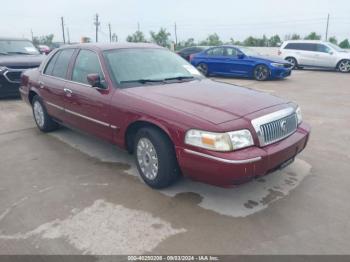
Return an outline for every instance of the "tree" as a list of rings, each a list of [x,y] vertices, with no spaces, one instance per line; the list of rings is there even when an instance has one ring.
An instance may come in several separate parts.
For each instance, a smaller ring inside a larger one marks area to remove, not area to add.
[[[276,47],[280,45],[281,44],[281,40],[279,36],[280,35],[275,35],[271,37],[270,37],[269,41],[268,39],[269,46],[274,47]]]
[[[33,44],[36,46],[40,45],[44,45],[51,46],[54,38],[54,34],[48,34],[50,35],[46,35],[38,37],[33,37]]]
[[[246,46],[257,46],[258,40],[255,38],[251,36],[250,36],[244,40],[243,44]]]
[[[210,34],[206,39],[206,40],[200,42],[200,45],[210,46],[214,46],[221,45],[224,43],[220,40],[220,38],[217,33],[212,33],[214,34]]]
[[[338,41],[337,41],[336,37],[332,36],[334,37],[331,37],[327,40],[330,42],[336,45],[337,45]]]
[[[170,45],[170,40],[169,38],[171,34],[168,32],[167,32],[165,28],[160,28],[159,32],[157,33],[156,33],[152,31],[150,33],[152,41],[153,42],[161,46],[165,47],[169,47]]]
[[[142,31],[137,30],[136,32],[131,35],[128,35],[126,39],[127,42],[147,42],[144,35]]]
[[[294,34],[296,33],[292,34],[291,39],[292,40],[300,40],[301,38],[299,34]]]
[[[177,44],[176,49],[178,50],[188,47],[194,46],[197,44],[194,42],[194,38],[190,38],[185,41],[181,41]]]
[[[321,39],[321,35],[319,35],[315,32],[311,32],[311,33],[303,39],[308,40],[319,40]]]
[[[347,39],[343,40],[343,41],[339,43],[339,47],[346,49],[349,49],[350,48],[350,44],[348,39]]]

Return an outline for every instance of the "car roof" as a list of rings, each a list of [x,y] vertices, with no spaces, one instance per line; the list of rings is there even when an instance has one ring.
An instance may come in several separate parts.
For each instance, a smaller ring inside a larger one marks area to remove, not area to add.
[[[86,48],[98,51],[102,51],[119,49],[136,48],[156,48],[163,49],[163,47],[161,47],[155,44],[149,43],[80,43],[82,44],[78,44],[68,45],[60,48],[63,48],[61,49],[72,48]]]
[[[284,41],[284,43],[326,43],[326,41],[320,40],[288,40]]]
[[[5,41],[30,41],[29,39],[23,38],[8,37],[0,37],[0,40]]]

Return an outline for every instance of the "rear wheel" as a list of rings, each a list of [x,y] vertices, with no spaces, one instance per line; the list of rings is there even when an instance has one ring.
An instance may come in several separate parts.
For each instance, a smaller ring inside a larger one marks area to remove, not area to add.
[[[258,65],[254,70],[254,79],[256,79],[258,81],[264,81],[268,79],[270,75],[270,71],[268,67],[264,65]]]
[[[293,57],[287,57],[285,60],[292,64],[292,69],[296,69],[298,68],[298,64],[297,60]]]
[[[345,73],[346,73],[350,72],[350,60],[343,60],[339,62],[337,68],[340,72]]]
[[[38,128],[43,132],[49,132],[54,130],[58,128],[59,127],[58,123],[53,120],[48,114],[42,100],[39,96],[35,95],[32,101],[32,106],[34,119]]]
[[[180,170],[177,161],[174,147],[168,136],[156,128],[150,127],[140,128],[136,135],[134,146],[134,151],[137,168],[144,182],[151,187],[158,189],[167,187],[174,183],[180,177]]]
[[[197,65],[197,69],[205,76],[208,76],[208,66],[206,64],[202,63],[201,63]]]

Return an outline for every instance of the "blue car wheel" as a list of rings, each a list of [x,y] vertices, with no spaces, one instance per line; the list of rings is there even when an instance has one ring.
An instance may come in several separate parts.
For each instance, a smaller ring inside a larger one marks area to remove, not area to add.
[[[205,76],[208,76],[208,66],[206,64],[202,63],[198,64],[196,68]]]
[[[254,70],[254,78],[258,81],[264,81],[268,79],[270,75],[270,71],[268,67],[264,65],[258,65]]]

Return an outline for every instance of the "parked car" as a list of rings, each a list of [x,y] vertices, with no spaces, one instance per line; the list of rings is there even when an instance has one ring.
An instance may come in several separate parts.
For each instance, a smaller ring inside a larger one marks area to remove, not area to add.
[[[46,55],[50,53],[51,51],[50,47],[46,45],[38,45],[39,52],[42,54],[45,54]]]
[[[336,69],[340,71],[345,73],[350,72],[350,52],[347,51],[329,42],[322,41],[306,40],[295,40],[291,41],[285,41],[282,45],[278,53],[280,57],[290,62],[293,66],[293,68],[299,68],[308,67],[317,68]]]
[[[18,97],[19,95],[20,77],[22,72],[28,69],[38,67],[43,60],[43,57],[29,40],[24,39],[10,38],[0,38],[0,98],[9,97]]]
[[[245,182],[255,177],[264,175],[278,168],[283,167],[292,162],[296,155],[304,149],[308,141],[310,129],[302,120],[300,109],[296,104],[268,94],[237,86],[213,81],[204,77],[192,66],[177,55],[167,49],[151,44],[129,44],[86,44],[64,47],[52,52],[41,66],[37,69],[26,71],[22,77],[21,95],[24,100],[32,106],[35,121],[39,129],[44,132],[54,131],[61,124],[93,134],[133,153],[138,170],[145,183],[154,188],[163,188],[172,184],[182,175],[207,183],[222,186],[228,186]]]
[[[195,54],[203,51],[211,47],[207,46],[193,46],[191,47],[184,48],[176,52],[176,53],[182,57],[186,60],[189,61],[191,60],[191,56]]]
[[[265,57],[260,55],[253,50],[247,47],[228,45],[211,48],[194,55],[191,60],[192,65],[193,65],[206,76],[213,75],[253,78],[259,81],[262,81],[270,79],[283,78],[290,76],[291,74],[292,65],[288,62],[277,58]]]

